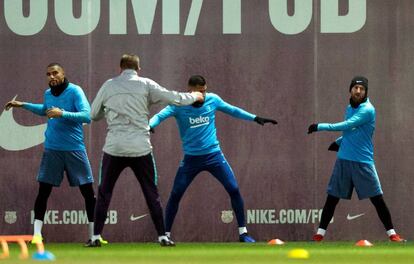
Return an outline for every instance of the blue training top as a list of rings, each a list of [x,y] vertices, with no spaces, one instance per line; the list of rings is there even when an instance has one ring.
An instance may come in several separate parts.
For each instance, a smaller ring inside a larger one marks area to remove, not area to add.
[[[374,164],[372,137],[375,129],[375,119],[376,115],[374,106],[370,102],[368,98],[367,101],[361,104],[356,108],[352,108],[349,104],[346,110],[345,121],[332,124],[322,123],[318,124],[318,131],[343,131],[343,135],[335,141],[340,145],[339,151],[337,155],[338,158],[348,160],[372,164]]]
[[[48,119],[47,126],[45,133],[45,149],[64,151],[70,151],[85,150],[83,131],[83,123],[90,123],[90,105],[81,87],[71,83],[68,86],[59,96],[53,96],[49,88],[45,91],[43,104],[24,103],[23,108],[41,116],[45,116],[47,109],[55,107],[59,108],[63,110],[63,114],[61,118],[56,118]]]
[[[184,106],[180,107],[169,105],[151,118],[149,123],[150,127],[154,128],[167,118],[174,116],[178,125],[184,153],[188,155],[202,155],[212,153],[220,150],[219,142],[216,135],[215,118],[215,114],[217,110],[238,118],[252,121],[256,116],[240,108],[228,104],[217,95],[213,93],[206,93],[204,104],[198,108],[191,106]]]

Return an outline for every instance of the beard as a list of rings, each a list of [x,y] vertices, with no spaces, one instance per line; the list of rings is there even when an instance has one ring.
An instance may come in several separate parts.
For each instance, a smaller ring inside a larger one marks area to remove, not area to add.
[[[58,86],[64,82],[64,80],[59,80],[61,81],[57,80],[53,80],[49,82],[49,87],[54,87]]]
[[[364,96],[366,97],[357,97],[351,96],[350,100],[350,104],[353,108],[357,108],[360,104],[366,102],[367,100],[367,95]]]
[[[69,84],[68,80],[65,77],[62,81],[56,84],[52,84],[53,81],[49,82],[49,86],[51,89],[51,91],[52,95],[57,96],[58,96],[66,89]]]

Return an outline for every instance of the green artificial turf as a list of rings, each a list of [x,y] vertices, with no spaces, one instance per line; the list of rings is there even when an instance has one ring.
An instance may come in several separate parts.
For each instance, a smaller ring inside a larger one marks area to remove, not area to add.
[[[375,242],[373,247],[360,247],[354,246],[354,242],[325,242],[321,243],[305,242],[291,242],[281,246],[269,245],[265,243],[248,244],[236,243],[178,243],[176,247],[164,248],[154,243],[114,243],[98,248],[85,248],[80,244],[69,243],[65,244],[59,244],[51,243],[44,246],[57,257],[55,263],[85,263],[89,264],[100,263],[163,263],[168,264],[183,263],[247,263],[251,264],[272,263],[372,263],[378,264],[383,263],[391,264],[396,263],[414,263],[414,243],[398,244],[393,244],[389,242]],[[18,260],[19,249],[17,245],[10,245],[11,257],[6,260],[0,260],[0,264],[5,263],[40,263],[36,260]],[[310,255],[309,259],[291,259],[287,256],[289,251],[298,248],[306,249]],[[35,252],[35,246],[30,246],[29,250],[31,255]]]

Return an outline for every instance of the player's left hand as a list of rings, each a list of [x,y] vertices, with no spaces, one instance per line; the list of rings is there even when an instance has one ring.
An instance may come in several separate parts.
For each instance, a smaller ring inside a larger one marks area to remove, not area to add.
[[[314,132],[317,132],[318,130],[318,125],[317,123],[315,124],[311,124],[308,129],[308,134],[310,134]]]
[[[264,126],[265,123],[271,123],[275,125],[279,123],[275,120],[261,117],[257,116],[254,119],[255,122],[263,126]]]
[[[61,109],[54,107],[53,108],[49,108],[46,112],[47,117],[50,118],[58,118],[62,117],[63,111]]]
[[[328,147],[329,152],[330,151],[333,151],[338,152],[340,147],[335,141]]]

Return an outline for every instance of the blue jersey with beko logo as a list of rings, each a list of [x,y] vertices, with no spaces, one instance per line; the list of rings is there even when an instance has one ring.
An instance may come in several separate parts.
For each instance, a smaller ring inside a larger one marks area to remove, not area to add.
[[[184,153],[187,155],[203,155],[215,152],[220,150],[219,142],[216,135],[215,118],[216,111],[220,111],[237,118],[253,121],[256,116],[240,108],[228,104],[217,95],[213,93],[206,93],[204,104],[199,108],[192,106],[182,106],[180,107],[172,105],[167,106],[151,118],[149,123],[150,127],[154,128],[167,118],[174,116],[178,125]]]

